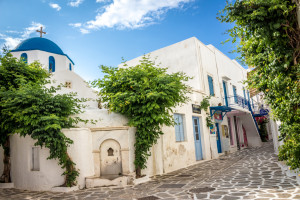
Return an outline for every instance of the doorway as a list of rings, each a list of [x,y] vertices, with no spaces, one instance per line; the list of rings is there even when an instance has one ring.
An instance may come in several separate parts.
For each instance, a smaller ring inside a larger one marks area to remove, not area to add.
[[[220,132],[219,128],[219,124],[218,123],[214,124],[216,125],[217,132],[215,133],[217,134],[216,139],[217,145],[218,153],[222,153],[221,140]]]
[[[201,140],[200,125],[199,121],[199,117],[195,117],[191,118],[193,119],[193,130],[194,134],[195,148],[196,159],[197,161],[199,160],[203,160],[202,147]]]

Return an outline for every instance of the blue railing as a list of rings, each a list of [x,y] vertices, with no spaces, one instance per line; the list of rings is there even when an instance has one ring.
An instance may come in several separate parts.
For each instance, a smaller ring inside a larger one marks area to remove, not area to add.
[[[226,106],[230,107],[231,106],[239,106],[243,108],[248,108],[249,104],[248,100],[247,100],[244,98],[240,96],[236,95],[237,96],[231,96],[227,97],[227,102],[224,97],[224,104],[228,104]]]
[[[251,102],[244,98],[240,96],[236,95],[237,96],[231,96],[227,97],[227,99],[224,98],[224,103],[226,106],[234,108],[235,106],[239,106],[241,107],[249,110],[253,119],[258,132],[260,134],[259,128],[256,120],[254,114],[255,106],[252,99],[252,102]]]

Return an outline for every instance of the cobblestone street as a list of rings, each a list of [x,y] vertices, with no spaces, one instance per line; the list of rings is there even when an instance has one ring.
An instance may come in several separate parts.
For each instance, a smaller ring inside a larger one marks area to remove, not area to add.
[[[123,188],[97,188],[82,190],[70,193],[31,192],[14,189],[0,189],[0,199],[96,199],[117,199],[115,200],[128,199],[152,200],[157,199],[222,199],[226,200],[249,199],[263,200],[288,199],[300,199],[300,188],[297,184],[294,178],[289,178],[281,172],[281,168],[277,164],[277,158],[273,153],[273,147],[271,142],[265,143],[263,147],[259,148],[246,149],[215,160],[200,163],[190,167],[158,177],[149,182],[135,186]]]

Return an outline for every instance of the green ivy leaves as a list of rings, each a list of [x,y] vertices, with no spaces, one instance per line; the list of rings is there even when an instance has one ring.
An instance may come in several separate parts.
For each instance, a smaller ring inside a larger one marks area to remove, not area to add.
[[[126,68],[120,68],[120,69],[103,66],[101,66],[102,71],[107,74],[103,79],[99,79],[92,82],[92,85],[100,89],[99,95],[103,102],[105,102],[108,109],[114,112],[120,113],[128,117],[129,121],[129,125],[137,128],[136,134],[135,151],[135,160],[134,162],[137,169],[137,176],[140,176],[140,169],[146,168],[146,163],[147,159],[150,154],[149,150],[152,146],[163,133],[160,128],[164,125],[169,126],[174,125],[173,116],[173,108],[188,101],[190,99],[185,95],[190,92],[190,88],[184,83],[190,78],[181,72],[169,74],[167,72],[167,68],[163,68],[155,67],[155,65],[148,57],[144,56],[138,65],[129,68],[125,63]]]
[[[244,1],[236,0],[235,2],[227,4],[225,8],[219,14],[218,19],[222,22],[226,22],[235,23],[232,29],[228,30],[233,42],[238,42],[236,52],[241,53],[241,59],[249,66],[257,67],[249,74],[247,82],[250,88],[254,88],[264,93],[264,98],[272,109],[275,119],[281,121],[280,131],[281,133],[280,139],[285,143],[280,147],[279,156],[279,160],[285,160],[292,169],[300,168],[300,112],[299,108],[300,102],[300,42],[300,31],[297,19],[297,5],[291,0],[242,0]]]
[[[58,88],[51,87],[49,88],[45,87],[50,74],[41,68],[40,64],[36,62],[29,65],[12,57],[10,53],[6,52],[4,56],[0,58],[0,145],[4,146],[5,142],[9,139],[9,135],[17,133],[24,137],[28,135],[33,139],[37,141],[34,145],[48,148],[50,152],[48,159],[57,159],[59,164],[66,171],[62,174],[66,176],[66,180],[65,185],[70,187],[76,184],[76,179],[80,173],[75,169],[75,164],[67,153],[67,147],[74,142],[66,137],[61,131],[62,128],[69,128],[74,126],[78,121],[84,121],[79,118],[71,118],[72,115],[80,113],[82,108],[82,100],[75,98],[74,94],[57,94]]]

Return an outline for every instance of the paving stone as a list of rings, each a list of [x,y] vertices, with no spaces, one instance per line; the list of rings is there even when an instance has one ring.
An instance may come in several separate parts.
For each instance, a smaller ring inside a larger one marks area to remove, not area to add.
[[[123,188],[92,188],[69,193],[34,192],[15,189],[0,189],[0,200],[16,200],[25,199],[29,200],[36,199],[42,200],[57,199],[74,200],[89,199],[130,200],[147,197],[151,197],[163,199],[168,199],[189,200],[195,197],[199,199],[212,199],[233,200],[244,199],[263,200],[270,199],[274,200],[295,199],[300,199],[300,188],[294,179],[286,176],[277,165],[277,158],[273,151],[272,143],[265,143],[261,148],[250,148],[235,152],[226,156],[222,156],[222,160],[218,159],[212,160],[179,170],[162,176],[158,176],[150,182],[134,186]],[[204,191],[200,193],[191,193],[190,191],[196,188],[214,188],[214,191]]]
[[[287,198],[291,197],[291,194],[284,193],[281,193],[277,194],[277,197],[280,198]]]

